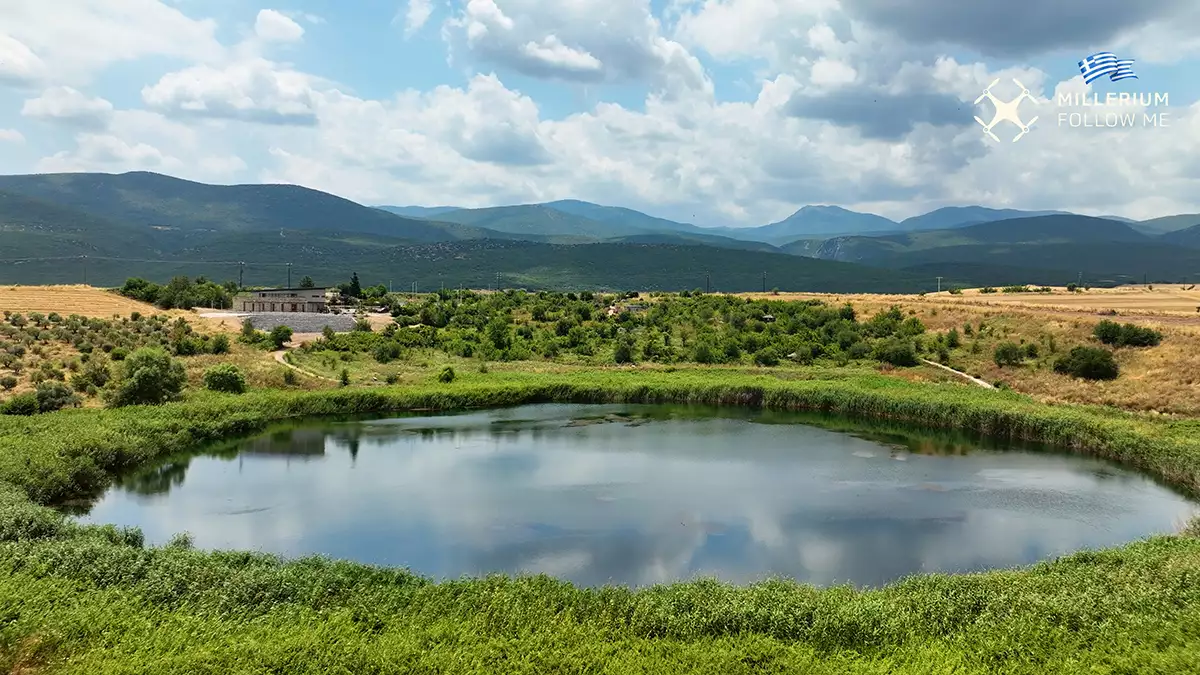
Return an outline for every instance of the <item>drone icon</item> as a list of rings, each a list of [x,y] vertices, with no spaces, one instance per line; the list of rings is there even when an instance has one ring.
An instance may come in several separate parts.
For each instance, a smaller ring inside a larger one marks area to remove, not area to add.
[[[1021,88],[1021,93],[1015,98],[1007,102],[999,100],[990,91],[1001,80],[997,78],[991,82],[979,97],[975,101],[976,105],[986,98],[991,101],[995,108],[995,113],[990,123],[985,123],[979,116],[973,117],[983,128],[984,133],[995,141],[999,142],[999,138],[992,132],[993,128],[1002,121],[1010,121],[1022,130],[1012,139],[1012,143],[1018,141],[1027,133],[1039,117],[1035,116],[1027,123],[1021,120],[1019,112],[1020,103],[1026,98],[1036,102],[1030,91],[1014,77],[1012,81]]]

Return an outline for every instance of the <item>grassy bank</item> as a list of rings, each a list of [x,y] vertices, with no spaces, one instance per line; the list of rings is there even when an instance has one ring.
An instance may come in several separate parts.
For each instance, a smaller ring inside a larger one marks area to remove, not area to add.
[[[75,526],[44,505],[101,490],[116,471],[232,434],[253,432],[275,421],[314,415],[507,405],[546,401],[707,403],[815,410],[1057,444],[1124,462],[1183,488],[1200,489],[1200,423],[1132,416],[1103,409],[1044,406],[1014,394],[953,385],[919,385],[881,376],[814,371],[808,379],[782,379],[766,374],[686,368],[648,373],[632,369],[564,373],[465,373],[452,383],[310,392],[260,391],[241,396],[194,395],[187,401],[154,408],[64,411],[28,418],[0,418],[0,672],[312,672],[679,673],[824,672],[1196,672],[1200,647],[1200,538],[1158,537],[1114,550],[1083,553],[1018,571],[913,578],[878,590],[816,589],[782,581],[737,587],[708,581],[635,590],[582,590],[544,577],[479,579],[435,584],[401,571],[314,559],[286,562],[262,554],[193,552],[185,544],[144,549],[139,531]]]

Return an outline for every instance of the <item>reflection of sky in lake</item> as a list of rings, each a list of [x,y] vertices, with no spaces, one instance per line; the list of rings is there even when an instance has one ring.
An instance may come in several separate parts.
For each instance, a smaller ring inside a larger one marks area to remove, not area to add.
[[[970,570],[1024,564],[1074,550],[1114,545],[1171,529],[1193,511],[1191,504],[1147,479],[1094,460],[1042,453],[979,451],[953,457],[912,454],[857,437],[799,424],[754,424],[750,415],[568,425],[573,418],[610,412],[653,410],[634,406],[571,406],[549,405],[457,415],[310,426],[270,434],[242,444],[240,456],[195,457],[132,480],[101,499],[86,520],[140,526],[153,544],[187,530],[200,547],[258,549],[293,556],[316,553],[372,563],[405,566],[432,577],[451,577],[498,572],[543,572],[586,584],[618,583],[640,585],[702,575],[742,582],[773,575],[819,584],[846,582],[876,585],[909,573]]]

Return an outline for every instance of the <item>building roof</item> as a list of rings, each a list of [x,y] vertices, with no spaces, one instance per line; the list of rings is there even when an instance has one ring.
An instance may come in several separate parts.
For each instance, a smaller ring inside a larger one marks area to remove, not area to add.
[[[276,292],[293,291],[321,291],[328,290],[332,287],[312,287],[310,288],[253,288],[243,289],[240,293]]]

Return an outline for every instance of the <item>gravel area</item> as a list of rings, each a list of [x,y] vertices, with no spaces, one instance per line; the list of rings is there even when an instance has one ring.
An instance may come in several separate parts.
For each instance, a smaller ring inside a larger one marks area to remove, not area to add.
[[[285,325],[291,328],[296,333],[321,333],[325,326],[330,326],[334,331],[345,332],[352,330],[355,324],[354,315],[344,314],[297,313],[277,313],[233,313],[217,315],[205,315],[211,318],[227,318],[235,321],[239,324],[248,318],[256,329],[268,331],[279,325]]]

